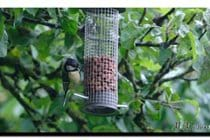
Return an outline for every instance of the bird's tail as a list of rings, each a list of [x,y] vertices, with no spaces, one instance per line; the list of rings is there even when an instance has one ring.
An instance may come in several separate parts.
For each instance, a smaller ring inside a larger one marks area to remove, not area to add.
[[[68,92],[69,91],[65,92],[63,104],[63,107],[65,107],[66,103],[68,100]]]

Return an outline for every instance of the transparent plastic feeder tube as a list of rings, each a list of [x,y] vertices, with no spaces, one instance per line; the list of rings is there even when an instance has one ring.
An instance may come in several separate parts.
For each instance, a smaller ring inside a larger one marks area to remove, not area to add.
[[[85,108],[87,112],[103,115],[114,113],[117,109],[118,99],[118,82],[117,84],[118,76],[117,78],[118,72],[118,32],[119,18],[119,14],[118,10],[110,8],[96,8],[92,9],[86,9],[85,34],[85,38],[84,61],[84,76],[85,94],[88,98]]]

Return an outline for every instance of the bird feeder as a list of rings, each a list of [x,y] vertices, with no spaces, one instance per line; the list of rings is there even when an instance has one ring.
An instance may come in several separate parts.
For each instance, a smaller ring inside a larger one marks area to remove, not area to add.
[[[84,60],[84,80],[85,94],[88,98],[86,101],[86,108],[85,106],[86,111],[95,114],[105,115],[114,113],[117,109],[118,99],[118,39],[119,37],[118,32],[119,16],[119,12],[117,9],[109,8],[96,8],[92,9],[86,9],[85,32],[85,37]]]

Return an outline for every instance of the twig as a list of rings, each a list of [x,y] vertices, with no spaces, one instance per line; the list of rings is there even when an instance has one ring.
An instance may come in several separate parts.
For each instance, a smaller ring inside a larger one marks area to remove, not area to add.
[[[202,34],[201,32],[201,34],[198,38],[198,40],[201,40],[203,36],[204,36],[207,31],[206,28]]]
[[[133,86],[135,93],[137,93],[139,89],[138,89],[135,78],[134,72],[132,70],[130,65],[126,59],[122,60],[124,61],[125,67],[127,73],[127,77],[129,81],[130,80]]]
[[[196,13],[194,14],[193,15],[187,22],[187,24],[190,24],[194,19],[197,14]]]
[[[140,46],[145,47],[158,47],[156,48],[165,47],[166,48],[171,45],[178,45],[178,43],[176,42],[170,42],[172,43],[168,42],[159,43],[145,42],[138,42],[134,44],[136,45],[134,46],[139,47],[137,46],[142,47]]]
[[[145,42],[138,42],[134,44],[136,45],[135,46],[149,47],[159,47],[163,45],[159,43]]]
[[[169,10],[165,15],[158,17],[154,18],[153,21],[156,25],[161,26],[162,26],[162,25],[164,21],[165,20],[169,17],[168,16],[174,12],[175,12],[175,8],[173,8]]]
[[[192,60],[192,57],[186,57],[188,58],[184,58],[177,61],[173,61],[175,62],[171,64],[172,66],[173,67],[174,67],[181,64],[181,63]]]
[[[182,79],[186,81],[197,81],[198,79],[199,78],[195,78],[191,79],[185,78],[183,77]]]
[[[175,76],[163,79],[160,80],[159,85],[160,85],[165,82],[178,79],[183,78],[183,76],[184,76],[189,73],[193,71],[194,71],[192,67],[189,67],[191,68],[187,68],[189,69],[184,72]]]
[[[154,103],[158,103],[164,106],[174,109],[182,109],[180,108],[181,107],[175,106],[174,105],[164,101],[156,100],[150,98],[146,99],[145,98],[140,100],[143,102],[147,101],[146,100]]]
[[[154,29],[154,27],[150,27],[143,35],[139,40],[141,43],[145,37]]]
[[[142,22],[146,14],[147,9],[145,8],[144,7],[142,15],[139,20],[139,24],[138,22],[139,26]]]
[[[175,8],[170,9],[164,16],[161,17],[164,18],[162,17],[166,18],[174,12],[175,12]]]

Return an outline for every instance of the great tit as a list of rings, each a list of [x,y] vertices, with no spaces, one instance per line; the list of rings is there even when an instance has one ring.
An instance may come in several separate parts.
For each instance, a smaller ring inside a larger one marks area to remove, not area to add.
[[[63,88],[65,95],[64,94],[64,99],[63,106],[65,106],[65,105],[68,100],[67,101],[68,97],[67,95],[68,95],[69,88],[72,88],[70,89],[72,92],[72,89],[77,87],[80,83],[80,71],[79,64],[76,60],[71,58],[67,58],[63,65],[62,74]]]

